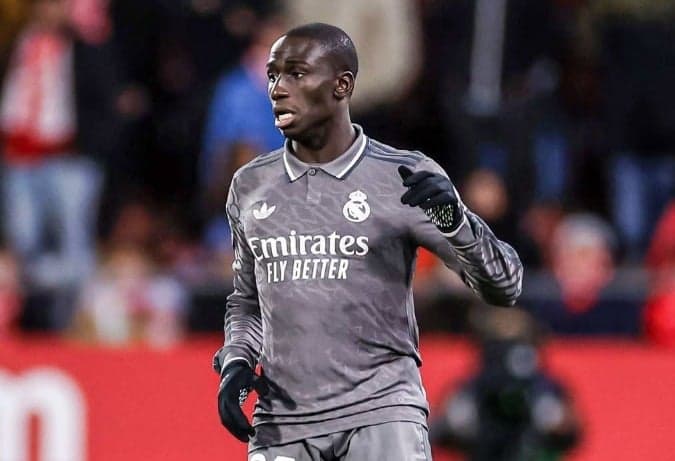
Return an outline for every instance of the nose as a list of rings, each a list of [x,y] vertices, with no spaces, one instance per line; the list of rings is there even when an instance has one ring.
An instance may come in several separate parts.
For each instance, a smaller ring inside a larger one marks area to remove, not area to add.
[[[284,97],[288,96],[288,93],[282,84],[282,77],[278,76],[276,80],[270,83],[269,90],[269,95],[272,100],[277,100]]]

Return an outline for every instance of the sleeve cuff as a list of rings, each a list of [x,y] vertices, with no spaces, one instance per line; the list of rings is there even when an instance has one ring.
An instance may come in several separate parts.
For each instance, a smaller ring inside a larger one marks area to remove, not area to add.
[[[469,246],[475,242],[476,238],[467,217],[467,213],[465,212],[461,223],[456,229],[451,232],[441,234],[447,238],[454,247],[462,247]]]
[[[241,362],[246,363],[252,370],[253,368],[250,363],[246,358],[242,357],[233,357],[224,361],[222,365],[221,366],[220,373],[221,377],[225,368],[231,364],[237,362]]]

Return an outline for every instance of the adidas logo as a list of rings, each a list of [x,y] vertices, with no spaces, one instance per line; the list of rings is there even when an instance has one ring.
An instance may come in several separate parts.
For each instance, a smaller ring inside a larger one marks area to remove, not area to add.
[[[263,202],[259,209],[253,209],[253,215],[255,219],[262,220],[267,218],[275,211],[276,207],[277,206],[274,206],[268,207],[267,203]]]

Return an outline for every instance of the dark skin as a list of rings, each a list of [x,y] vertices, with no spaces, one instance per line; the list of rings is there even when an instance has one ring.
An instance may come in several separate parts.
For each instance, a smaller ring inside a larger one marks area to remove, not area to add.
[[[293,37],[283,36],[272,45],[267,65],[268,85],[268,92],[275,116],[276,125],[291,142],[294,153],[302,161],[308,163],[326,163],[336,158],[347,150],[356,139],[356,131],[352,124],[349,111],[349,102],[354,86],[355,78],[352,72],[340,69],[339,59],[335,56],[319,41],[303,37]]]

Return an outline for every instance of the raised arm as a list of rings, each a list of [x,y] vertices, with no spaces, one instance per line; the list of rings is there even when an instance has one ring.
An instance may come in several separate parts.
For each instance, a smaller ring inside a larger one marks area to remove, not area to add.
[[[413,207],[420,207],[426,216],[421,215],[421,219],[416,223],[414,231],[419,243],[437,255],[449,266],[456,261],[460,264],[459,274],[464,282],[479,296],[489,304],[504,306],[513,306],[521,293],[523,272],[522,264],[515,250],[508,244],[496,238],[486,223],[463,204],[457,191],[443,170],[428,158],[416,167],[415,172],[404,166],[399,167],[399,173],[407,190],[401,197],[402,202]]]

